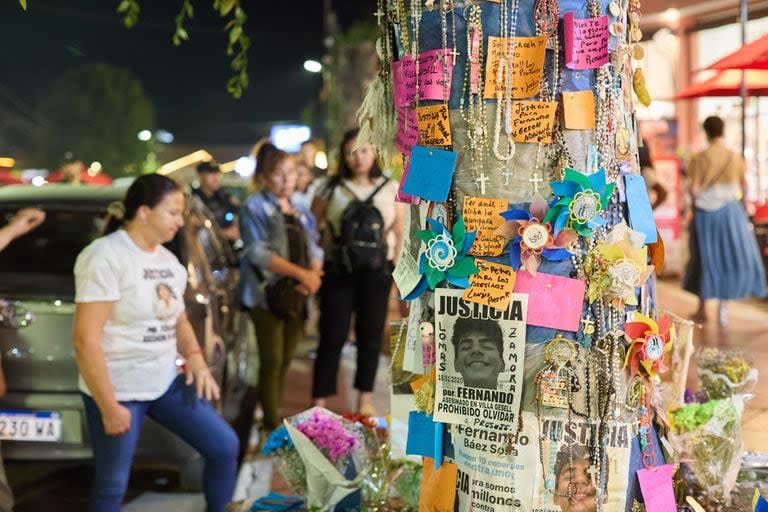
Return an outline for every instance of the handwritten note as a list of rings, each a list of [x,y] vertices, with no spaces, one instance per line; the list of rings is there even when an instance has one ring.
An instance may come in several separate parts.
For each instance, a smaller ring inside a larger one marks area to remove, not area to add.
[[[419,100],[446,100],[450,94],[451,82],[453,67],[453,58],[444,58],[443,48],[420,53],[418,59],[418,88]],[[412,105],[416,98],[417,86],[417,72],[416,59],[409,55],[392,64],[392,74],[395,102],[397,107]]]
[[[563,18],[563,23],[565,62],[566,67],[573,69],[596,69],[608,62],[609,56],[608,43],[609,35],[607,15],[594,18],[576,19],[573,12],[567,12]]]
[[[408,175],[403,186],[402,191],[407,194],[420,197],[429,201],[442,202],[447,200],[458,158],[458,153],[444,150],[416,145],[412,150]]]
[[[488,40],[488,51],[484,97],[491,99],[497,99],[498,95],[505,94],[507,80],[511,79],[511,90],[512,98],[526,98],[536,95],[539,91],[546,50],[546,36],[505,38],[490,36]]]
[[[505,220],[499,215],[508,209],[508,202],[504,199],[473,197],[465,196],[463,204],[463,217],[467,231],[477,231],[477,237],[470,251],[474,255],[497,256],[501,254],[506,243],[506,238],[494,234],[494,232]]]
[[[595,100],[593,92],[589,90],[584,91],[568,91],[562,93],[565,129],[595,129]]]
[[[450,123],[448,106],[444,104],[416,107],[416,114],[418,118],[418,134],[419,144],[426,146],[452,146],[452,140]]]
[[[513,126],[513,137],[515,142],[547,143],[551,143],[557,106],[557,102],[527,101],[513,102],[512,120]]]
[[[479,273],[470,276],[470,287],[464,291],[463,299],[503,310],[507,309],[512,298],[516,278],[516,274],[510,266],[478,259],[474,260],[479,269]]]
[[[453,463],[446,462],[441,465],[439,469],[435,469],[435,464],[434,459],[426,457],[423,462],[422,476],[419,499],[419,512],[453,512],[455,503],[458,472],[458,466]]]
[[[660,466],[638,470],[637,475],[647,512],[665,512],[677,509],[672,476],[676,471],[674,465],[667,464]]]
[[[395,143],[397,148],[401,153],[410,154],[413,146],[418,143],[418,125],[416,111],[411,107],[397,107],[397,130]]]

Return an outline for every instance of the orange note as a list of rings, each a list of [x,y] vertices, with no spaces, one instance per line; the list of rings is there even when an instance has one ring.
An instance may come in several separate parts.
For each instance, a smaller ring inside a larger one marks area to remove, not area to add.
[[[452,139],[448,106],[445,104],[437,104],[439,105],[421,106],[416,108],[416,112],[418,119],[419,144],[423,146],[435,147],[452,145]]]
[[[583,91],[570,91],[562,92],[565,128],[570,129],[595,129],[595,100],[594,95],[590,89]]]
[[[527,101],[513,102],[512,120],[513,128],[512,126],[514,142],[549,143],[552,141],[552,136],[557,106],[557,102]]]
[[[475,197],[465,196],[463,206],[463,215],[466,231],[477,231],[476,239],[469,253],[474,255],[497,256],[501,254],[506,243],[506,238],[493,233],[504,221],[500,214],[508,209],[508,204],[506,200],[502,199]]]
[[[473,302],[486,305],[502,310],[507,310],[513,294],[516,280],[516,274],[510,266],[484,260],[476,259],[475,262],[479,269],[478,273],[470,276],[470,287],[464,291],[463,299]]]
[[[512,98],[526,98],[536,95],[539,91],[546,50],[546,36],[505,38],[490,36],[488,40],[488,45],[484,97],[490,99],[497,99],[499,95],[505,94],[507,80],[511,77],[512,83],[511,90]],[[498,70],[502,66],[500,77]]]
[[[439,469],[435,471],[434,464],[434,459],[425,456],[423,460],[422,479],[420,488],[419,505],[419,512],[453,512],[455,502],[458,471],[456,464],[448,462],[443,462]]]

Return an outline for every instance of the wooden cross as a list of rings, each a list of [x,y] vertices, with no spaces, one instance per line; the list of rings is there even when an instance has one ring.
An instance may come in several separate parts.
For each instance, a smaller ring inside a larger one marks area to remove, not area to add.
[[[484,195],[486,194],[486,183],[489,179],[489,177],[485,175],[484,170],[475,180],[478,184],[479,185],[481,194]]]
[[[538,172],[536,171],[531,179],[529,179],[529,182],[532,182],[534,185],[534,192],[538,194],[538,185],[539,183],[544,181],[542,178],[538,177]]]
[[[385,14],[381,9],[382,8],[378,8],[376,12],[374,12],[374,16],[376,16],[378,25],[381,25],[381,21]]]
[[[505,179],[504,178],[504,183],[505,187],[508,187],[509,185],[509,180],[513,173],[508,168],[502,173]]]

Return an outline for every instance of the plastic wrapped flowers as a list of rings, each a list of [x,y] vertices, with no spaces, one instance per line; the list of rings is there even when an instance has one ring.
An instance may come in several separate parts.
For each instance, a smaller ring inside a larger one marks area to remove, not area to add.
[[[703,403],[691,403],[669,413],[672,430],[668,439],[682,461],[688,464],[698,482],[706,491],[709,497],[719,503],[729,503],[730,494],[736,483],[743,454],[743,445],[741,429],[741,417],[743,410],[743,400],[741,394],[722,400],[713,400]]]
[[[751,393],[754,389],[758,379],[758,370],[754,368],[748,357],[742,353],[735,351],[722,351],[712,348],[707,348],[700,353],[697,359],[698,375],[705,392],[710,399],[726,398],[735,394]]]
[[[270,434],[261,451],[261,456],[267,456],[271,458],[274,466],[279,472],[297,495],[302,496],[306,495],[306,474],[303,462],[297,452],[285,426],[281,426]]]

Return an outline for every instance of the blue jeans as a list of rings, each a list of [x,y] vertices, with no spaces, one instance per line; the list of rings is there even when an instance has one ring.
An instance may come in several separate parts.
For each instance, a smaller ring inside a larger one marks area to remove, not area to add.
[[[222,512],[231,499],[234,491],[237,468],[238,439],[231,427],[205,399],[197,398],[194,386],[186,386],[183,374],[176,379],[162,396],[152,401],[129,401],[120,403],[131,411],[131,426],[128,433],[118,436],[109,436],[104,431],[101,414],[95,401],[89,396],[82,394],[94,457],[95,474],[90,507],[91,512],[120,512],[129,479],[132,460],[145,414],[180,437],[198,451],[205,460],[204,473],[204,491],[208,512]]]

